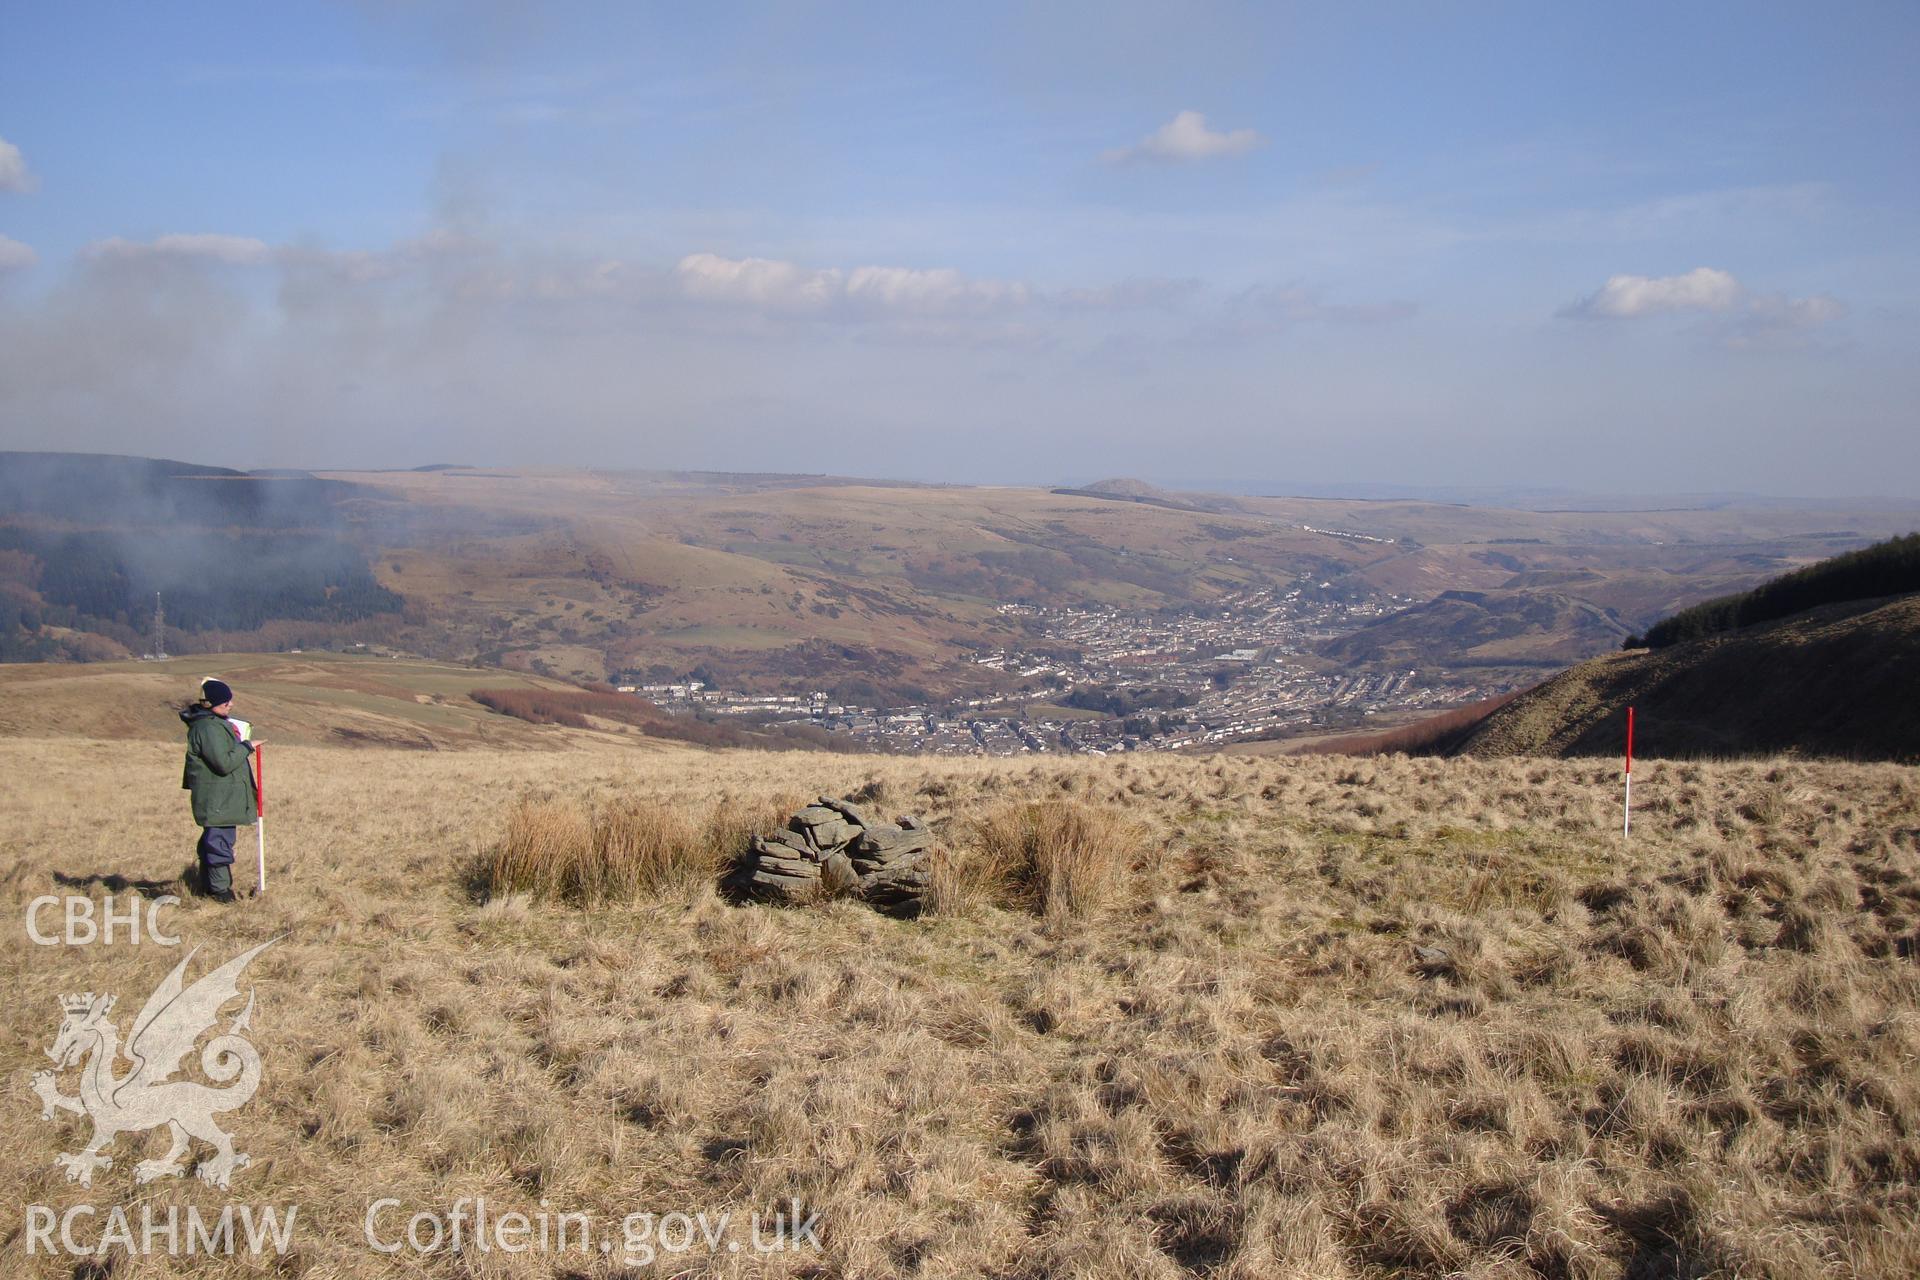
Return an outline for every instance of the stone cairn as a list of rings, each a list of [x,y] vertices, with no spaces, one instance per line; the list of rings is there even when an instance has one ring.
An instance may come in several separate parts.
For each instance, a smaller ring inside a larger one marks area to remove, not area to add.
[[[726,881],[734,891],[766,900],[795,902],[836,895],[854,896],[892,914],[917,915],[930,884],[928,861],[932,846],[932,831],[918,818],[904,815],[895,823],[877,823],[848,801],[822,797],[793,816],[784,829],[770,836],[756,836]]]

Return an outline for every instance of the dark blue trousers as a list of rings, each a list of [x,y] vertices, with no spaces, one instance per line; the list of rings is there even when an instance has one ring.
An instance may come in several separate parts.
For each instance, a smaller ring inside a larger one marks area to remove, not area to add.
[[[204,891],[210,894],[229,893],[232,887],[231,867],[234,861],[235,826],[203,828],[196,848]]]

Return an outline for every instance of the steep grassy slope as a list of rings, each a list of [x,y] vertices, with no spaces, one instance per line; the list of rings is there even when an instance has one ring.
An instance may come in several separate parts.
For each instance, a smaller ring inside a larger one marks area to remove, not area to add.
[[[1893,600],[1833,606],[1774,623],[1723,633],[1664,649],[1605,656],[1572,668],[1494,713],[1458,749],[1469,755],[1613,755],[1621,750],[1625,707],[1637,707],[1637,751],[1649,756],[1735,756],[1788,752],[1867,759],[1920,760],[1920,618],[1920,595]]]
[[[1632,846],[1617,841],[1612,766],[1577,762],[1124,759],[1011,764],[601,750],[429,753],[288,747],[282,761],[272,894],[225,909],[191,901],[166,916],[183,946],[36,947],[18,923],[38,894],[170,887],[193,840],[169,745],[0,740],[0,773],[39,781],[0,790],[0,905],[16,924],[0,934],[10,998],[0,1005],[0,1202],[19,1206],[298,1204],[288,1259],[27,1257],[19,1218],[0,1243],[6,1275],[551,1277],[617,1275],[1377,1280],[1387,1277],[1906,1277],[1920,1272],[1920,843],[1920,783],[1896,766],[1650,764]],[[599,910],[474,896],[470,871],[523,793],[577,806],[643,797],[687,810],[854,790],[936,821],[963,884],[977,819],[1062,796],[1136,822],[1107,908],[1055,927],[1016,905],[960,896],[929,919],[896,922],[847,902],[803,909],[729,906],[704,888]],[[182,1177],[135,1188],[133,1165],[165,1144],[122,1134],[92,1190],[69,1184],[52,1159],[86,1141],[80,1117],[43,1121],[27,1086],[58,1026],[62,993],[116,993],[120,1028],[192,945],[193,973],[271,940],[248,974],[263,1081],[253,1101],[222,1119],[252,1160],[225,1193]],[[593,1235],[564,1251],[413,1254],[404,1244],[407,1217],[479,1198],[490,1214],[585,1213]],[[820,1249],[763,1255],[680,1235],[680,1253],[628,1253],[625,1214],[772,1212],[819,1213]],[[46,762],[65,753],[116,780],[107,794]],[[397,1256],[368,1247],[368,1207],[391,1196],[374,1225]]]

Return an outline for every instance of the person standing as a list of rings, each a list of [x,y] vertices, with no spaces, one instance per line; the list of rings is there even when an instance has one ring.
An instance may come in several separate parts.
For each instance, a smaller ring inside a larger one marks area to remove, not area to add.
[[[190,791],[193,819],[203,829],[196,848],[202,890],[217,901],[230,904],[234,899],[231,868],[237,826],[253,826],[257,809],[255,782],[250,764],[254,744],[242,738],[242,730],[228,719],[234,697],[230,686],[217,678],[202,681],[200,699],[179,713],[188,733],[182,788]]]

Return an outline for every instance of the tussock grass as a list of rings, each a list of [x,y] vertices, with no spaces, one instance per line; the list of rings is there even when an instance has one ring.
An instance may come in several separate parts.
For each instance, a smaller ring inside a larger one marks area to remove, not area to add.
[[[1122,892],[1143,833],[1112,811],[1069,800],[1000,805],[972,822],[966,854],[955,856],[937,883],[945,893],[963,896],[971,890],[1056,920],[1093,915]]]
[[[666,897],[685,897],[711,885],[743,851],[751,834],[776,829],[797,805],[785,800],[722,798],[699,820],[680,807],[647,798],[614,798],[589,807],[577,801],[529,797],[520,801],[508,814],[501,839],[482,860],[480,880],[486,894],[498,899],[520,894],[588,906],[629,903]]]
[[[507,817],[503,837],[482,869],[485,888],[494,896],[522,893],[541,898],[564,897],[568,883],[576,880],[580,867],[593,846],[593,830],[577,806],[560,800],[523,800]]]
[[[632,902],[644,895],[682,892],[715,874],[715,857],[688,814],[653,803],[619,800],[600,807],[589,820],[590,840],[577,864],[568,898],[585,903]]]

